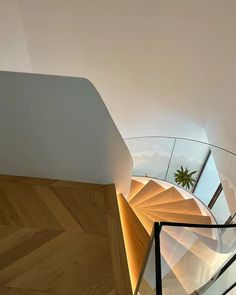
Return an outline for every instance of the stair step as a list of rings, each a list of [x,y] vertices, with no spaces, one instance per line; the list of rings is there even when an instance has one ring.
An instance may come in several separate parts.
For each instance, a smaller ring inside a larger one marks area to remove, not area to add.
[[[203,240],[205,238],[208,239],[212,239],[212,244],[214,240],[212,238],[213,229],[209,228],[191,228],[191,231],[200,236],[198,237],[201,238],[201,236]]]
[[[145,184],[140,182],[136,180],[132,180],[131,182],[131,186],[130,191],[128,198],[129,202],[145,185]]]
[[[189,230],[185,229],[186,228],[176,227],[167,226],[162,230],[186,248],[196,256],[198,257],[206,263],[210,267],[217,269],[221,267],[224,262],[228,259],[229,255],[230,254],[223,254],[213,250],[206,244],[205,244],[193,233]]]
[[[173,271],[170,270],[166,276],[162,279],[162,291],[163,295],[188,295],[188,294],[179,281],[173,272]]]
[[[162,221],[186,223],[203,224],[211,224],[211,220],[210,217],[206,216],[196,215],[179,213],[165,212],[149,210],[143,208],[139,210],[142,212],[153,221]]]
[[[168,267],[169,266],[171,270],[180,260],[186,253],[189,250],[186,248],[176,240],[173,238],[166,232],[162,230],[161,229],[160,238],[160,245],[161,253],[164,258],[168,263]]]
[[[138,218],[141,222],[150,236],[151,236],[154,224],[154,222],[139,210],[136,208],[132,207],[133,211],[134,211]]]
[[[139,203],[137,206],[140,207],[141,205],[141,207],[154,205],[167,203],[184,200],[184,197],[173,187],[170,188],[165,190],[144,201]]]
[[[131,283],[133,291],[135,290],[140,274],[140,273],[146,253],[150,238],[147,232],[139,220],[127,201],[122,195],[118,195],[118,202],[123,233],[128,263],[131,279]]]
[[[215,239],[211,237],[214,235],[212,235],[214,230],[219,230],[217,229],[211,229],[205,228],[207,229],[199,228],[191,228],[191,230],[198,238],[200,240],[204,243],[208,245],[212,250],[216,250],[219,249],[219,244],[221,242]]]
[[[138,294],[143,295],[156,295],[156,289],[153,289],[149,282],[143,277],[140,284],[138,292]]]
[[[195,215],[202,215],[202,214],[199,207],[194,199],[184,199],[186,200],[182,200],[168,203],[160,204],[153,205],[149,206],[142,207],[143,209],[156,211],[160,211],[171,212],[188,214]]]
[[[130,204],[135,206],[140,203],[147,200],[153,196],[165,190],[164,189],[164,188],[152,180],[150,180],[130,201]]]
[[[200,287],[206,282],[210,280],[215,270],[211,270],[205,262],[190,251],[189,251],[174,239],[167,234],[162,231],[161,238],[161,251],[164,258],[167,263],[173,272],[180,283],[188,294],[191,294]]]

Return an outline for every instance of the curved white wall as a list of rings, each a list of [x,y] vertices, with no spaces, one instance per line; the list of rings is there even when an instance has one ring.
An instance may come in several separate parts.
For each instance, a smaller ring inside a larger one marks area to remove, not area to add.
[[[132,166],[132,159],[122,138],[100,96],[92,84],[86,79],[31,74],[0,72],[0,136],[1,140],[0,149],[0,174],[6,174],[30,176],[107,184],[108,183],[115,183],[118,191],[126,194],[129,188]]]
[[[230,133],[230,138],[234,138],[235,87],[236,17],[236,0],[174,0],[122,1],[93,0],[89,1],[47,0],[34,1],[30,0],[0,0],[0,70],[30,71],[40,73],[86,77],[97,87],[121,133],[125,137],[152,135],[161,135],[185,137],[203,140],[207,139],[204,129],[206,121],[210,113],[217,115],[224,113],[217,122],[210,116],[217,133]],[[228,147],[232,146],[236,147],[236,138],[229,140],[226,135],[223,140]],[[220,131],[222,124],[228,127]],[[223,144],[217,139],[219,145]]]

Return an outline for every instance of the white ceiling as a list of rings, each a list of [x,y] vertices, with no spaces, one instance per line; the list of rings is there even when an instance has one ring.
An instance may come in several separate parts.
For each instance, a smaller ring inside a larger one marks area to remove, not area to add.
[[[220,112],[227,101],[233,103],[235,90],[236,17],[236,0],[230,0],[92,0],[0,0],[0,69],[87,77],[93,83],[100,93],[124,137],[158,134],[183,136],[195,138],[204,138],[203,126],[210,119],[209,114],[213,104],[220,105],[215,111]]]

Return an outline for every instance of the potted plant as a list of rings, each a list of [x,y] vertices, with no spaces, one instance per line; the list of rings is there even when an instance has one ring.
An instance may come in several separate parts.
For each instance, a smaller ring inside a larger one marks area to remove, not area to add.
[[[197,181],[191,177],[198,171],[194,171],[190,172],[189,171],[186,166],[185,170],[181,165],[181,168],[177,170],[174,174],[175,175],[175,179],[176,183],[184,188],[190,189],[190,188],[195,185],[193,184]]]

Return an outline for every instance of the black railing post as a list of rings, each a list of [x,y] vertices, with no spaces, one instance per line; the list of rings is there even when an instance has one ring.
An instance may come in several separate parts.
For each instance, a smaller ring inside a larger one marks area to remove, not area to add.
[[[154,235],[155,233],[155,264],[156,282],[156,294],[158,295],[162,295],[162,283],[161,266],[161,257],[160,240],[160,233],[161,227],[160,223],[156,222],[155,223],[154,225],[155,227],[154,231],[155,229]]]

